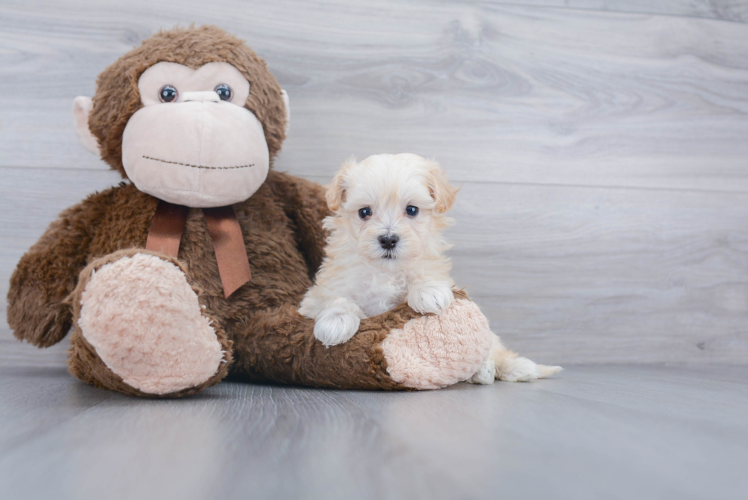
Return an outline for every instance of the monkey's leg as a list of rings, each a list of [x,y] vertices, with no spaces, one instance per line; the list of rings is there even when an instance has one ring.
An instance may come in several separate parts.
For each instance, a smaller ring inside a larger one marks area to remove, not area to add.
[[[138,249],[117,252],[95,260],[81,272],[78,285],[73,293],[74,327],[69,354],[69,370],[76,377],[95,386],[134,395],[152,397],[173,397],[190,395],[216,383],[226,376],[231,358],[231,343],[221,329],[198,303],[198,291],[189,284],[186,275],[178,262],[160,254]]]
[[[290,305],[264,311],[253,312],[250,316],[226,325],[234,342],[234,362],[231,373],[251,379],[329,388],[398,390],[411,389],[437,389],[465,380],[478,370],[488,356],[493,336],[482,313],[462,292],[455,292],[456,301],[441,315],[422,316],[404,304],[382,315],[362,320],[359,330],[348,342],[327,348],[313,336],[314,321],[300,315],[295,307]]]

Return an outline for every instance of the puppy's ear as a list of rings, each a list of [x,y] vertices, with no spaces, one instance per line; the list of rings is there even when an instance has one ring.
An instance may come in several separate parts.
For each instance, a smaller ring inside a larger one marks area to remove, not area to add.
[[[456,193],[460,190],[451,185],[448,180],[445,173],[439,164],[434,161],[428,161],[427,168],[428,173],[427,177],[427,181],[430,193],[435,202],[435,211],[438,213],[444,213],[451,209],[455,201]]]
[[[326,199],[329,209],[336,212],[345,201],[346,191],[346,186],[345,182],[348,170],[355,163],[355,159],[351,158],[345,162],[335,176],[326,193]]]

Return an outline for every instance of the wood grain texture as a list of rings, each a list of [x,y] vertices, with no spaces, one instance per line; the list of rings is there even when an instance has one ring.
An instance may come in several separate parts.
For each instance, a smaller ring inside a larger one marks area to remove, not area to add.
[[[5,348],[0,354],[0,487],[4,498],[107,499],[221,498],[377,499],[460,498],[660,499],[665,498],[742,500],[748,484],[743,468],[748,456],[748,390],[745,367],[666,368],[662,367],[572,367],[553,379],[530,384],[497,383],[490,387],[461,384],[442,391],[415,393],[379,393],[328,391],[223,382],[191,400],[139,400],[92,388],[70,378],[60,366],[9,362]],[[12,344],[15,351],[30,347]]]
[[[447,231],[453,244],[454,278],[478,303],[509,346],[538,361],[549,363],[689,363],[712,362],[745,363],[748,358],[748,226],[748,194],[689,191],[635,190],[614,188],[464,183],[452,213],[457,223]],[[0,188],[0,213],[22,215],[0,218],[0,294],[5,297],[10,273],[23,252],[34,243],[58,212],[96,190],[101,190],[120,180],[114,172],[103,171],[2,168],[5,182]],[[5,307],[0,319],[5,324]]]
[[[744,363],[748,357],[748,333],[745,328],[748,304],[748,195],[734,193],[670,192],[608,188],[564,188],[546,186],[466,184],[461,194],[454,215],[459,223],[450,231],[457,282],[465,285],[492,322],[492,327],[514,348],[549,363],[562,352],[566,362],[654,362],[703,361]]]
[[[0,5],[0,287],[3,298],[14,264],[61,210],[120,179],[78,144],[71,123],[71,101],[77,94],[92,95],[97,73],[158,29],[193,22],[218,24],[246,39],[267,61],[291,97],[292,129],[276,167],[326,184],[343,159],[353,154],[410,151],[437,158],[462,190],[453,214],[458,224],[450,230],[455,280],[467,289],[511,347],[547,363],[670,362],[681,363],[748,362],[748,139],[748,24],[743,23],[748,2],[728,0],[701,1],[536,0],[520,2],[285,0],[270,2],[220,1],[207,10],[202,2],[34,1],[7,0]],[[10,338],[3,327],[0,339]]]
[[[519,0],[514,2],[500,2],[526,6],[540,6],[579,9],[601,11],[656,14],[710,18],[740,22],[748,22],[748,3],[743,0],[638,0]]]
[[[458,180],[730,190],[746,191],[748,184],[745,168],[748,128],[748,25],[709,19],[481,3],[404,1],[370,2],[321,1],[225,2],[206,10],[201,2],[158,3],[141,1],[127,2],[7,2],[1,7],[0,98],[3,114],[0,166],[101,168],[100,163],[77,145],[70,124],[70,102],[75,95],[92,93],[96,74],[131,47],[160,28],[192,22],[217,23],[242,36],[265,58],[291,96],[293,115],[291,133],[278,165],[295,173],[329,176],[346,156],[388,151],[413,151],[441,159]]]

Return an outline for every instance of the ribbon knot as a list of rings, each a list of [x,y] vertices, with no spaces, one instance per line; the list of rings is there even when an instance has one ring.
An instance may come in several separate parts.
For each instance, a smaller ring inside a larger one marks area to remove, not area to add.
[[[227,298],[240,287],[251,280],[251,273],[244,240],[236,214],[231,206],[202,209],[213,245],[225,297]],[[174,204],[160,200],[147,238],[146,249],[163,253],[177,259],[181,239],[189,212],[189,207]]]

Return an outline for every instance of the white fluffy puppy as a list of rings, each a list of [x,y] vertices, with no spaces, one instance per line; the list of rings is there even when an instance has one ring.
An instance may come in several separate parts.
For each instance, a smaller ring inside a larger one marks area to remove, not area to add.
[[[445,252],[450,246],[440,234],[453,221],[444,215],[452,206],[458,189],[452,188],[439,164],[414,154],[372,155],[359,163],[351,159],[343,165],[327,191],[327,202],[334,215],[324,219],[324,226],[330,233],[326,248],[326,256],[316,277],[315,284],[306,294],[301,304],[300,313],[315,320],[314,336],[327,346],[343,343],[350,339],[358,330],[361,319],[381,314],[406,301],[417,312],[438,314],[454,301],[450,275],[451,263]],[[496,336],[489,361],[470,381],[482,383],[493,383],[494,377],[509,381],[531,380],[558,372],[560,367],[544,367],[504,349]]]

